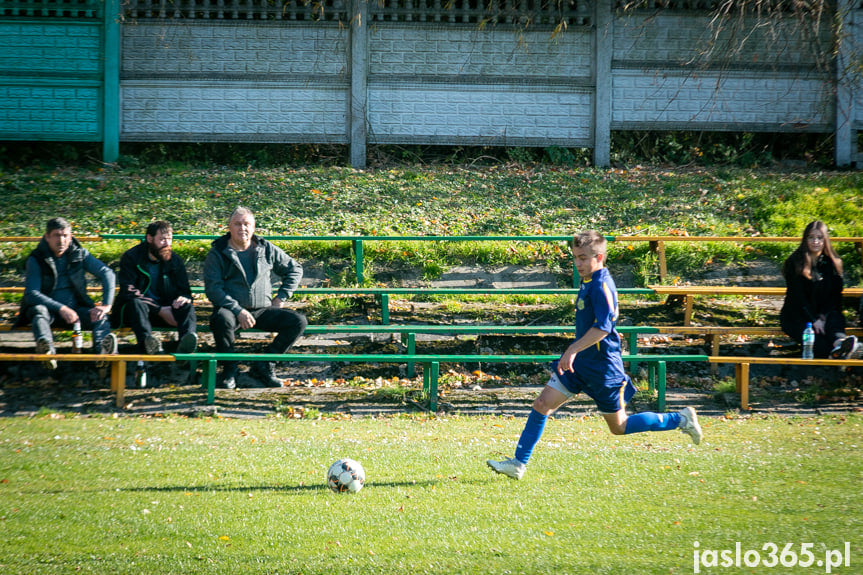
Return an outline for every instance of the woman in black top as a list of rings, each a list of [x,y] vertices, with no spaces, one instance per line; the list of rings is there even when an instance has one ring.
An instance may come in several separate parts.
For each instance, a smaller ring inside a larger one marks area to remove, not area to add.
[[[814,357],[846,358],[852,355],[857,345],[857,338],[853,336],[848,337],[844,332],[846,324],[841,308],[843,287],[842,262],[831,243],[826,225],[817,219],[806,226],[800,245],[785,261],[783,272],[787,286],[785,298],[780,314],[780,323],[784,333],[799,343],[807,322],[811,322],[815,332]]]

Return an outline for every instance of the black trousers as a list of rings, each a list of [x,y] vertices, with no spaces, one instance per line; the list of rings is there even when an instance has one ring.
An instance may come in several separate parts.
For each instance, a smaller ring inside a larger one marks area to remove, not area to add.
[[[123,304],[120,310],[120,316],[119,325],[128,325],[133,331],[136,337],[139,350],[144,351],[144,342],[146,338],[152,335],[152,326],[164,327],[169,326],[159,315],[157,311],[152,311],[150,307],[140,299],[134,299]],[[194,305],[190,303],[177,308],[170,307],[177,325],[179,339],[188,333],[196,333],[196,314]]]
[[[267,353],[280,354],[284,353],[301,337],[308,323],[305,316],[293,310],[285,308],[268,307],[251,310],[247,310],[256,319],[255,328],[265,331],[276,332],[277,335],[267,348]],[[216,352],[221,353],[230,353],[234,351],[234,345],[236,334],[240,329],[239,322],[236,315],[227,308],[216,308],[210,319],[210,326],[215,342]]]
[[[837,333],[844,333],[846,323],[843,314],[831,310],[826,316],[824,334],[816,334],[813,348],[814,356],[818,358],[826,358],[832,349]],[[808,319],[802,314],[796,314],[784,308],[780,314],[780,325],[784,333],[798,343],[802,343],[802,334]]]

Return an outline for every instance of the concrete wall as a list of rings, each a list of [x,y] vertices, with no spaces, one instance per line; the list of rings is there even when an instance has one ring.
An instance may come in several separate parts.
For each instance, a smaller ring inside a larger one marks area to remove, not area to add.
[[[375,25],[370,33],[369,53],[368,104],[369,142],[376,143],[478,144],[520,146],[590,146],[592,130],[591,30],[585,28],[575,29],[556,42],[549,42],[547,31],[529,33],[518,39],[512,30],[480,32],[475,26],[440,26],[396,22]]]
[[[607,162],[610,130],[714,130],[784,132],[805,131],[837,134],[837,164],[856,158],[856,132],[863,124],[863,91],[856,79],[837,91],[836,65],[818,55],[832,52],[831,18],[805,30],[794,24],[770,33],[755,26],[740,48],[740,34],[712,34],[709,15],[703,11],[638,12],[621,17],[602,2],[577,1],[569,28],[554,37],[547,22],[524,31],[506,24],[479,26],[476,6],[449,22],[437,20],[426,2],[422,17],[409,22],[411,3],[368,4],[363,0],[326,0],[328,18],[319,22],[304,4],[291,5],[296,14],[248,6],[248,13],[180,13],[183,3],[159,17],[156,0],[137,0],[127,18],[91,16],[12,17],[0,10],[0,138],[72,140],[342,143],[351,145],[354,164],[364,163],[366,143],[594,147],[597,163]],[[842,52],[852,64],[859,61],[861,2],[840,1],[850,9]],[[117,48],[106,48],[116,23]]]
[[[832,130],[835,106],[831,99],[834,92],[829,71],[818,70],[824,62],[817,55],[830,53],[830,20],[821,23],[815,48],[790,26],[769,32],[767,27],[759,29],[754,21],[746,22],[746,30],[753,30],[740,45],[741,38],[728,32],[713,34],[707,17],[679,14],[631,16],[619,19],[615,26],[612,69],[613,79],[612,130],[646,129],[765,131],[775,132],[800,131],[828,132]],[[710,54],[711,43],[716,49]]]
[[[255,22],[244,24],[233,22],[171,21],[163,22],[146,21],[123,29],[121,81],[121,141],[214,141],[347,143],[347,32],[329,24],[285,25],[281,23]]]

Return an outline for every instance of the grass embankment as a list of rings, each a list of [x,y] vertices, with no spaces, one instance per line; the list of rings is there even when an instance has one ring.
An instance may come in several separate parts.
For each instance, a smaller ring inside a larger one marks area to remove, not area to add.
[[[828,222],[836,235],[863,235],[863,203],[859,202],[863,175],[856,173],[792,173],[722,169],[669,170],[663,169],[562,169],[546,166],[497,166],[466,169],[449,166],[407,166],[394,169],[361,171],[343,168],[206,168],[177,164],[110,170],[21,168],[0,174],[0,230],[7,235],[40,235],[46,218],[62,214],[72,221],[77,234],[141,233],[148,220],[170,218],[177,233],[222,233],[230,210],[242,203],[255,211],[262,234],[427,235],[565,235],[590,226],[610,235],[643,234],[738,235],[800,235],[805,224],[816,217]],[[409,243],[370,245],[365,253],[370,262],[402,262],[433,277],[442,266],[467,259],[483,263],[515,264],[538,263],[568,273],[566,246],[536,244],[522,245]],[[744,246],[706,245],[670,247],[670,273],[683,277],[712,260],[742,260],[756,251],[779,255],[789,252],[789,244]],[[302,258],[345,260],[349,244],[291,243],[291,252]],[[648,258],[646,246],[612,248],[612,259],[631,261]],[[108,260],[116,259],[129,244],[121,242],[96,249]],[[190,259],[201,259],[206,243],[179,246]],[[852,256],[851,279],[859,282],[860,264]],[[17,254],[9,250],[3,259],[12,262]],[[852,254],[852,246],[840,246],[844,254]]]
[[[734,549],[757,550],[767,562],[766,543],[791,544],[797,554],[806,542],[818,560],[850,541],[851,567],[833,568],[838,574],[861,571],[860,441],[862,417],[851,415],[813,419],[712,419],[704,421],[705,441],[697,447],[677,432],[625,437],[610,436],[600,418],[551,420],[526,476],[519,483],[491,473],[483,461],[511,455],[522,420],[476,417],[339,420],[101,419],[14,418],[0,421],[0,570],[4,573],[208,573],[505,573],[692,573],[694,551]],[[345,456],[360,460],[367,472],[367,486],[356,495],[336,495],[325,488],[324,473],[331,462]],[[764,566],[756,569],[723,568],[727,573],[772,571]]]
[[[653,234],[798,236],[807,222],[816,218],[828,221],[835,235],[863,236],[862,174],[856,173],[797,173],[724,169],[563,169],[547,166],[493,166],[468,169],[450,166],[407,166],[386,170],[361,171],[343,168],[267,168],[244,169],[173,164],[107,170],[75,168],[47,170],[29,167],[0,173],[0,231],[6,235],[41,235],[45,220],[60,213],[72,221],[77,234],[141,233],[148,220],[170,218],[177,234],[222,234],[228,213],[240,203],[256,211],[260,233],[276,235],[566,235],[589,226],[609,235]],[[365,280],[372,285],[405,277],[433,281],[452,265],[537,265],[558,275],[560,285],[571,285],[572,266],[567,246],[552,242],[365,242]],[[670,280],[687,281],[712,266],[741,263],[758,258],[780,262],[794,246],[787,244],[674,244],[667,246]],[[351,242],[305,242],[288,242],[282,247],[335,287],[353,284]],[[612,243],[609,260],[613,273],[625,268],[633,286],[658,282],[657,260],[645,244]],[[0,256],[0,276],[8,284],[20,284],[20,271],[30,245],[5,245]],[[357,307],[311,298],[310,318],[316,322],[337,321]],[[857,286],[861,276],[860,259],[851,244],[836,244],[846,262],[846,283]],[[115,267],[130,242],[116,241],[88,245],[96,255]],[[175,249],[193,265],[200,264],[209,247],[206,241],[176,242]],[[571,314],[566,298],[552,302],[551,322]],[[441,304],[459,310],[467,297]]]

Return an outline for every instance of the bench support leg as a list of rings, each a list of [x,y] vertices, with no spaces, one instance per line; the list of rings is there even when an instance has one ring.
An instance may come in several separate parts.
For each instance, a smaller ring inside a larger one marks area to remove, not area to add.
[[[657,370],[657,362],[650,362],[647,369],[648,377],[648,390],[653,392],[656,388]]]
[[[429,372],[430,370],[430,382],[429,405],[431,411],[436,412],[438,408],[438,388],[439,366],[439,362],[431,362]]]
[[[416,333],[407,333],[407,351],[409,355],[414,355],[416,352]],[[415,364],[412,360],[407,363],[407,375],[411,378],[415,376]]]
[[[748,397],[749,375],[750,364],[746,363],[740,363],[735,365],[735,372],[736,386],[737,390],[740,395],[740,404],[742,410],[749,410]]]
[[[434,412],[437,411],[438,403],[438,388],[439,366],[439,362],[430,362],[427,364],[423,363],[423,391],[429,399],[429,409]]]
[[[628,342],[629,354],[633,355],[637,355],[638,351],[638,332],[632,332],[628,334]],[[631,374],[637,374],[639,362],[632,359],[629,363],[629,370]]]
[[[207,397],[206,404],[211,405],[215,403],[215,386],[216,382],[217,360],[208,360],[202,362],[202,377],[207,389]]]
[[[355,264],[355,277],[358,285],[362,285],[364,279],[363,258],[364,260],[363,247],[363,240],[352,240],[354,250]]]
[[[389,294],[380,294],[381,310],[382,325],[389,325]]]
[[[649,241],[649,247],[650,251],[657,254],[659,263],[659,275],[660,283],[664,283],[665,279],[667,276],[667,266],[665,248],[665,242],[660,240],[661,241]]]
[[[662,361],[656,362],[657,374],[657,407],[659,412],[664,412],[666,408],[666,362]]]
[[[111,362],[110,377],[111,389],[116,393],[116,406],[121,409],[125,403],[125,384],[126,362],[121,360]]]
[[[684,317],[683,326],[690,326],[692,318],[693,313],[694,301],[694,296],[691,294],[685,294],[684,297]]]
[[[710,348],[710,354],[713,356],[718,356],[720,347],[720,336],[717,334],[706,334],[705,339],[707,344]],[[710,367],[711,374],[715,376],[718,372],[718,364],[712,363]]]

